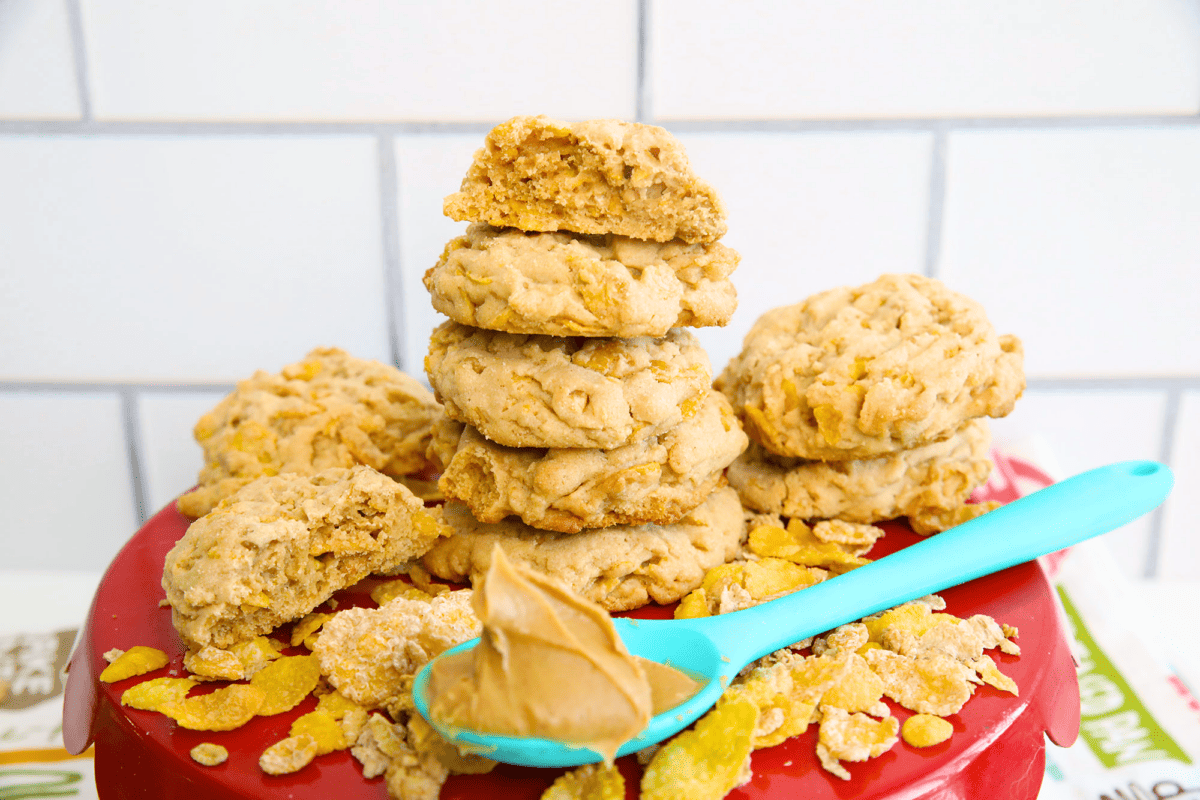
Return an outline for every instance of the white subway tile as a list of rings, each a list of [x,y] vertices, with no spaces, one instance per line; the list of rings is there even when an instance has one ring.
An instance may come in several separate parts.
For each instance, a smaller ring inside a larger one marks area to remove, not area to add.
[[[147,514],[151,515],[194,486],[204,462],[202,450],[194,440],[192,429],[201,416],[213,408],[227,393],[222,391],[160,392],[141,393],[137,399],[137,414],[139,423],[141,472]]]
[[[1183,394],[1175,426],[1171,457],[1171,463],[1176,475],[1176,484],[1164,507],[1162,537],[1159,556],[1159,573],[1162,578],[1181,580],[1197,580],[1200,575],[1200,520],[1191,505],[1200,494],[1200,392],[1190,391]]]
[[[0,241],[4,242],[5,269],[0,270],[0,293],[7,307],[0,317],[0,341],[19,343],[0,352],[0,376],[37,379],[231,382],[261,368],[273,370],[300,358],[314,345],[338,345],[361,357],[389,360],[376,141],[367,137],[180,138],[162,137],[36,137],[0,136]]]
[[[952,286],[984,302],[998,329],[1018,334],[1025,343],[1027,372],[1043,376],[1135,376],[1200,373],[1200,347],[1196,346],[1195,310],[1200,303],[1200,224],[1200,128],[1135,128],[1114,130],[962,132],[949,136],[944,224],[939,274]]]
[[[742,261],[732,277],[739,294],[739,308],[728,327],[697,329],[717,372],[741,349],[742,337],[766,309],[799,302],[816,291],[868,282],[887,272],[922,272],[924,263],[932,136],[922,133],[716,133],[680,135],[697,176],[712,184],[728,205],[729,231],[723,241],[741,253]]]
[[[947,3],[935,1],[831,3],[815,0],[781,3],[765,0],[651,0],[649,72],[654,115],[661,119],[704,118],[837,118],[1118,114],[1192,114],[1200,110],[1200,10],[1190,0],[1155,0],[1139,3],[1099,0],[1082,5],[1064,0],[1017,0],[1005,3]]]
[[[1158,460],[1161,456],[1166,396],[1165,392],[1142,390],[1052,390],[1030,389],[1017,402],[1015,409],[1008,417],[989,421],[995,444],[1018,443],[1032,439],[1043,443],[1057,464],[1044,465],[1065,478],[1105,464],[1132,459]],[[1147,577],[1151,552],[1152,517],[1146,516],[1106,535],[1105,540],[1130,579],[1138,580]]]
[[[99,119],[309,120],[500,120],[519,113],[544,113],[569,117],[632,116],[635,109],[637,13],[635,0],[602,3],[529,0],[520,5],[473,0],[418,3],[395,0],[322,1],[306,3],[303,10],[284,0],[143,3],[132,0],[81,0],[95,113]]]
[[[138,526],[120,400],[116,393],[63,393],[24,391],[0,391],[0,506],[5,510],[0,525],[5,569],[68,570],[101,571]]]
[[[484,134],[443,136],[398,136],[395,145],[397,168],[400,253],[405,309],[398,322],[402,327],[402,338],[406,343],[403,359],[405,371],[427,384],[423,363],[428,348],[431,329],[448,319],[433,309],[429,295],[422,281],[424,273],[438,261],[447,242],[465,231],[466,223],[453,221],[442,213],[442,205],[444,197],[457,191],[477,149],[483,145]]]
[[[78,119],[80,115],[80,101],[76,84],[75,69],[65,0],[6,0],[0,3],[0,119]]]

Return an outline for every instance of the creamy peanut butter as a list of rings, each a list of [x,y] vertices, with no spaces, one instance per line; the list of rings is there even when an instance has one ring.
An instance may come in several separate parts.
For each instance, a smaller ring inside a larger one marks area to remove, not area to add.
[[[620,745],[640,732],[654,713],[673,707],[697,691],[699,684],[676,669],[629,655],[606,611],[543,575],[513,566],[496,546],[484,584],[476,590],[472,604],[484,627],[479,647],[440,659],[433,664],[429,683],[431,716],[441,724],[495,734],[549,738],[591,748],[611,761]]]

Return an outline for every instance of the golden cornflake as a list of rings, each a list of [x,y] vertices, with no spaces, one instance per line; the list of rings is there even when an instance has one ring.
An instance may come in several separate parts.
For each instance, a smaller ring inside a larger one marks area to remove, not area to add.
[[[625,782],[620,772],[615,766],[600,764],[588,764],[567,772],[560,776],[541,796],[541,800],[623,800],[625,796]]]
[[[826,568],[839,574],[870,562],[857,555],[858,547],[851,549],[835,542],[826,542],[817,538],[809,527],[797,519],[788,522],[787,530],[774,526],[762,526],[751,531],[749,538],[749,549],[758,556],[780,558],[805,566]]]
[[[175,720],[182,727],[193,730],[220,731],[236,729],[252,719],[262,706],[267,694],[258,687],[246,684],[232,684],[207,694],[186,698],[180,701],[162,705],[158,710]]]
[[[872,547],[877,540],[885,534],[884,530],[874,525],[836,520],[825,520],[813,524],[812,531],[815,538],[822,542],[839,544],[844,546],[855,555],[862,555]]]
[[[753,702],[760,712],[752,736],[753,749],[777,745],[786,739],[803,733],[810,721],[822,695],[834,684],[842,669],[833,659],[804,658],[792,653],[763,658],[755,666],[739,675],[726,692],[726,697],[740,696]]]
[[[885,695],[910,710],[941,716],[947,716],[959,712],[974,691],[974,672],[952,657],[939,653],[929,653],[917,658],[906,657],[884,649],[871,649],[865,656],[872,670],[883,680]]]
[[[336,720],[340,720],[349,712],[360,709],[365,710],[362,706],[346,697],[336,690],[332,690],[320,696],[316,710],[324,711]]]
[[[323,755],[338,750],[347,748],[349,744],[346,740],[340,724],[330,715],[323,711],[314,711],[297,718],[292,724],[289,731],[290,737],[306,736],[311,737],[317,746],[317,755]]]
[[[243,678],[250,678],[266,665],[281,656],[280,648],[275,641],[265,636],[260,636],[239,643],[230,648],[243,666]]]
[[[163,651],[145,646],[134,646],[120,655],[102,671],[99,679],[104,682],[111,683],[144,674],[163,667],[168,663],[169,659]]]
[[[406,582],[397,579],[386,583],[379,584],[370,591],[371,598],[380,606],[397,597],[403,597],[408,599],[428,601],[432,599],[432,595]]]
[[[878,756],[892,747],[898,741],[899,721],[890,715],[879,721],[860,713],[850,713],[837,707],[821,706],[821,720],[816,750],[818,758],[825,769],[840,778],[850,780],[850,773],[839,763],[843,761],[860,762]]]
[[[158,712],[163,705],[182,701],[193,687],[197,685],[196,681],[186,678],[161,677],[142,682],[126,690],[121,696],[121,704],[137,709]]]
[[[706,616],[737,611],[821,582],[827,575],[826,571],[800,566],[778,558],[763,558],[757,561],[742,561],[718,565],[706,573],[701,586],[684,598],[676,612],[676,617]]]
[[[882,613],[864,618],[861,622],[867,627],[870,641],[883,644],[883,631],[893,627],[919,637],[938,621],[933,618],[930,606],[919,601],[901,605]]]
[[[902,725],[901,734],[905,742],[914,747],[930,747],[941,743],[951,738],[953,731],[953,725],[948,721],[937,716],[926,714],[917,714],[908,718]]]
[[[872,670],[865,658],[852,651],[838,658],[846,663],[844,669],[834,683],[821,698],[821,706],[835,707],[852,713],[860,712],[878,716],[886,716],[890,713],[886,704],[881,701],[884,691],[884,682]]]
[[[186,670],[195,676],[204,679],[227,680],[241,680],[244,676],[244,666],[236,654],[230,651],[217,648],[211,645],[207,645],[196,651],[189,651],[184,658],[184,666]]]
[[[290,645],[297,646],[305,642],[309,637],[320,629],[328,619],[332,618],[332,614],[317,612],[312,612],[302,618],[293,625],[290,637]]]
[[[264,667],[251,678],[251,685],[264,690],[266,699],[258,713],[263,716],[269,716],[285,712],[295,707],[316,688],[321,676],[319,663],[314,655],[299,656],[281,657]]]
[[[658,750],[645,770],[641,782],[642,800],[720,800],[743,778],[743,769],[752,749],[752,735],[757,723],[758,711],[754,703],[745,697],[722,698],[715,708],[699,720],[693,728],[678,735]]]
[[[190,750],[190,757],[196,762],[205,766],[215,766],[225,762],[228,757],[228,752],[225,747],[212,743],[201,743]]]
[[[272,775],[279,775],[293,773],[308,765],[317,756],[318,744],[310,735],[289,736],[269,747],[261,754],[259,761],[260,768],[266,773]]]

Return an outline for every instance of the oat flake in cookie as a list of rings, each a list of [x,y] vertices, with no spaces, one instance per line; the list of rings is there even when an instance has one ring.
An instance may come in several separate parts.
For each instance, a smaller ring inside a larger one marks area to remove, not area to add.
[[[285,473],[312,475],[325,468],[367,465],[396,479],[427,469],[426,453],[433,419],[441,411],[432,394],[413,378],[386,364],[353,357],[337,348],[320,348],[312,350],[303,361],[285,367],[278,375],[261,371],[240,382],[235,390],[196,423],[194,435],[204,451],[205,465],[199,474],[199,488],[180,497],[179,511],[194,518],[208,513],[219,501],[256,478]]]
[[[499,544],[511,562],[548,574],[609,611],[631,610],[650,603],[672,604],[699,586],[706,571],[735,557],[746,535],[743,511],[734,491],[726,486],[713,492],[684,518],[671,525],[623,525],[568,534],[533,529],[514,520],[490,524],[478,522],[464,505],[452,502],[445,505],[445,520],[455,533],[437,543],[422,561],[428,570],[442,579],[463,582],[488,570],[493,545]]]
[[[774,456],[755,443],[727,469],[730,485],[738,492],[744,505],[754,511],[801,519],[838,519],[851,522],[868,523],[904,516],[929,516],[963,506],[972,490],[986,482],[991,468],[988,452],[990,437],[985,420],[972,420],[946,440],[875,458],[824,462]]]
[[[567,448],[614,448],[665,432],[695,412],[708,393],[712,378],[708,355],[691,334],[676,328],[660,339],[569,338],[498,333],[447,322],[435,329],[424,365],[448,417],[472,425],[493,442],[511,447]]]
[[[887,275],[858,288],[840,288],[814,295],[800,304],[775,309],[762,315],[745,338],[742,352],[731,361],[716,383],[731,401],[752,438],[774,454],[819,460],[837,460],[875,457],[945,439],[970,419],[982,416],[1001,417],[1009,413],[1024,387],[1023,352],[1019,339],[1010,335],[998,336],[979,304],[933,279],[915,275]]]
[[[473,428],[442,419],[435,426],[432,450],[446,467],[438,484],[447,497],[464,501],[481,522],[498,522],[513,514],[532,527],[569,533],[609,525],[646,523],[669,524],[681,518],[724,482],[723,471],[749,444],[725,398],[711,389],[694,414],[667,432],[611,450],[565,448],[561,449],[509,448],[490,442]]]
[[[613,234],[664,242],[677,238],[690,243],[715,241],[726,232],[725,208],[713,188],[694,176],[680,142],[660,127],[609,119],[568,123],[542,116],[520,116],[494,127],[488,134],[458,192],[446,198],[443,212],[453,219],[535,231],[569,231],[588,234]]]
[[[736,291],[729,277],[741,259],[736,251],[717,242],[692,244],[677,240],[662,243],[619,236],[528,232],[474,224],[447,245],[440,261],[423,276],[436,310],[463,324],[506,332],[568,336],[664,336],[672,326],[725,326],[737,307]]]

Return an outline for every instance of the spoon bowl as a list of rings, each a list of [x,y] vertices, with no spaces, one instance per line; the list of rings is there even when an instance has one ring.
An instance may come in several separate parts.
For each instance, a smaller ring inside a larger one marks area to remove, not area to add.
[[[1049,487],[860,568],[764,604],[726,615],[680,620],[613,620],[629,653],[680,668],[702,683],[699,691],[685,702],[653,717],[642,732],[619,748],[618,757],[648,747],[682,730],[709,709],[740,670],[762,656],[793,643],[863,617],[1067,547],[1116,528],[1156,508],[1174,485],[1170,468],[1152,461],[1132,461],[1100,467]],[[568,767],[602,760],[602,756],[590,748],[549,739],[498,735],[446,726],[430,718],[428,689],[431,661],[418,672],[412,688],[416,710],[450,742],[504,763],[538,767]],[[478,638],[445,652],[443,656],[475,647]]]

